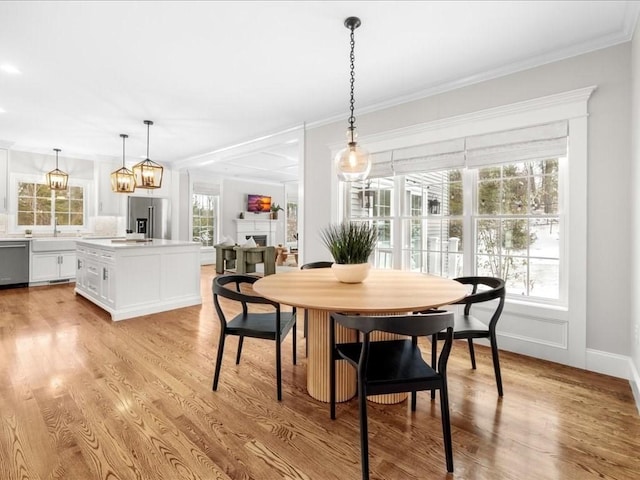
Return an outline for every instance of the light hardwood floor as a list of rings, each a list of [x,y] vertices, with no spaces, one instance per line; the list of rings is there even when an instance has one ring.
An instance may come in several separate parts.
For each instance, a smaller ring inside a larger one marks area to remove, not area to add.
[[[106,313],[75,294],[71,285],[0,291],[0,480],[63,479],[68,480],[287,479],[360,479],[357,399],[338,406],[336,421],[330,421],[328,407],[306,395],[304,345],[300,320],[297,367],[291,364],[291,338],[283,345],[283,402],[275,401],[274,342],[246,339],[240,366],[234,364],[236,337],[228,339],[218,392],[210,391],[219,329],[212,305],[210,285],[214,267],[203,267],[202,279],[203,305],[112,323]],[[628,382],[505,352],[501,353],[505,397],[498,399],[488,349],[478,347],[478,371],[471,371],[465,343],[456,343],[448,366],[455,473],[446,475],[438,402],[430,400],[428,392],[418,393],[418,411],[412,414],[406,402],[390,406],[371,404],[369,414],[372,479],[393,479],[640,479],[640,421]]]

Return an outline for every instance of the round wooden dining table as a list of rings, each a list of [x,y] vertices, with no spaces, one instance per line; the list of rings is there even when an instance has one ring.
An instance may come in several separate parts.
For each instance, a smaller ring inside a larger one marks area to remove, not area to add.
[[[254,283],[253,288],[256,293],[278,303],[308,309],[307,343],[308,347],[307,372],[307,390],[311,397],[324,402],[329,402],[329,375],[330,357],[329,330],[330,312],[360,313],[370,315],[401,314],[450,304],[464,297],[468,292],[465,286],[453,280],[420,273],[396,270],[372,269],[363,283],[351,284],[339,282],[329,268],[291,271],[266,276]],[[356,371],[344,361],[336,364],[336,401],[341,402],[349,400],[356,394]],[[356,341],[357,332],[336,325],[336,343]],[[377,395],[368,399],[381,403],[398,403],[406,398],[406,394]],[[389,334],[375,332],[374,341],[389,338]]]

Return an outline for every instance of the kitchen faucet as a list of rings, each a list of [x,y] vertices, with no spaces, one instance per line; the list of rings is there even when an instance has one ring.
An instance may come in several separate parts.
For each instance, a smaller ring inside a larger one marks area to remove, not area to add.
[[[53,236],[56,237],[59,232],[57,229],[58,221],[57,223],[57,218],[54,218],[54,227]]]

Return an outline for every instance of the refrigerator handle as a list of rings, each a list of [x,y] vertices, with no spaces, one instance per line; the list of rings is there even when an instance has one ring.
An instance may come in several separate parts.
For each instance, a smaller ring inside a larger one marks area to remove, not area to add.
[[[146,238],[154,238],[155,234],[154,216],[154,207],[155,206],[151,205],[148,208],[148,229],[147,233],[148,237]]]

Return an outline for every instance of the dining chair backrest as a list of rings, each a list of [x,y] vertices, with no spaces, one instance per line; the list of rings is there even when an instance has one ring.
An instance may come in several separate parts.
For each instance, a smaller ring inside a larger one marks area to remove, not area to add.
[[[453,326],[454,312],[442,311],[431,313],[406,315],[376,316],[348,315],[337,313],[331,314],[338,324],[342,325],[347,328],[361,331],[366,335],[374,331],[378,331],[409,336],[429,336]]]
[[[473,304],[499,299],[498,305],[490,321],[490,325],[495,324],[500,317],[505,304],[506,291],[505,282],[502,278],[481,276],[470,276],[466,277],[458,277],[453,280],[463,284],[472,286],[472,290],[470,294],[455,303],[456,304],[465,305],[464,310],[464,315],[469,315]],[[479,290],[478,286],[485,286],[490,288],[484,290]]]
[[[235,274],[228,274],[215,277],[213,281],[213,288],[214,304],[219,317],[221,321],[225,321],[225,316],[219,303],[218,296],[219,296],[242,303],[243,312],[246,316],[248,309],[248,304],[268,304],[274,306],[279,311],[280,305],[276,302],[272,301],[261,296],[248,294],[242,291],[242,285],[251,286],[260,278],[251,275]],[[231,283],[235,285],[235,290],[228,287]]]
[[[316,262],[312,262],[305,264],[301,265],[301,270],[311,269],[324,268],[330,268],[333,264],[333,262],[329,261],[318,261]]]

